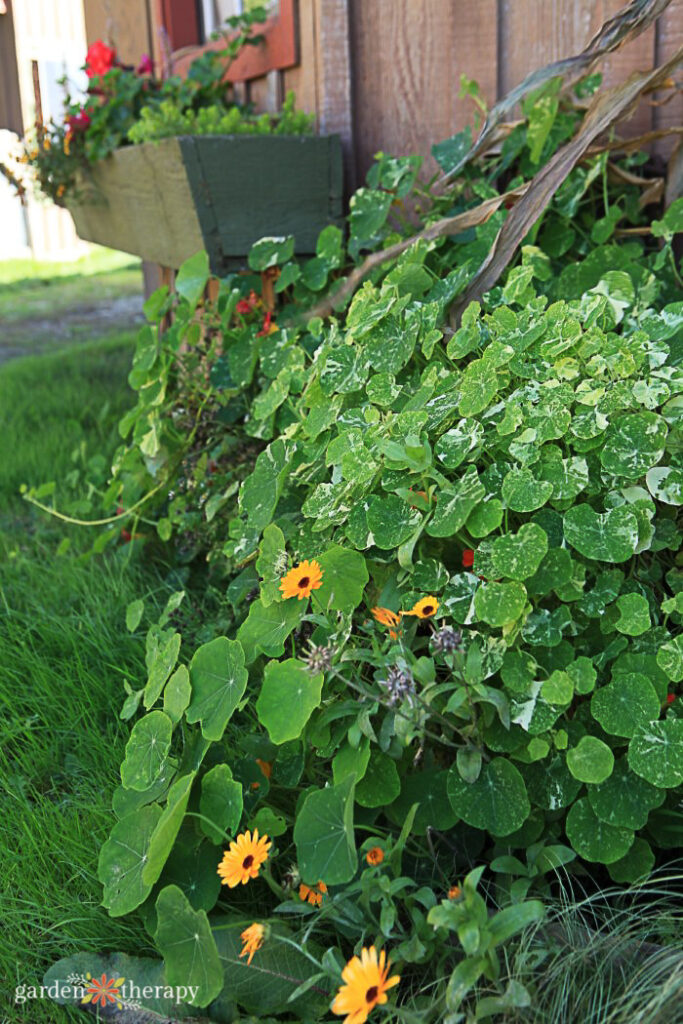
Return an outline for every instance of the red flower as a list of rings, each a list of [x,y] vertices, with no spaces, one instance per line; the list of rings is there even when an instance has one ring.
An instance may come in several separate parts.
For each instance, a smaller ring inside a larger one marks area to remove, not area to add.
[[[69,132],[73,134],[86,131],[91,122],[91,118],[85,109],[81,109],[78,113],[67,116],[66,121],[69,131]]]
[[[154,63],[149,54],[143,54],[141,57],[140,62],[135,72],[140,75],[147,74],[153,75],[154,71]]]
[[[272,323],[272,314],[269,310],[264,317],[262,328],[257,334],[257,337],[262,336],[266,336],[271,334],[278,330],[277,324]]]
[[[254,311],[255,308],[261,304],[261,300],[254,290],[251,290],[248,298],[239,300],[236,307],[236,312],[242,314],[248,314]]]
[[[106,45],[102,40],[98,39],[89,48],[87,52],[85,68],[87,76],[91,78],[103,75],[107,72],[114,66],[116,59],[116,50]]]
[[[464,549],[462,557],[462,564],[464,568],[471,568],[474,561],[474,557],[475,553],[473,549]]]
[[[669,693],[666,698],[665,702],[666,706],[670,706],[675,700],[676,699],[676,695],[672,693]]]

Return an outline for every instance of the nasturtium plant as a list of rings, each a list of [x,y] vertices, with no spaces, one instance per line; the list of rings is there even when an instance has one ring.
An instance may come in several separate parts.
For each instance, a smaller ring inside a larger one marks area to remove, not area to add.
[[[229,275],[199,299],[206,264],[198,257],[181,272],[179,292],[150,301],[130,374],[138,405],[125,416],[106,501],[129,511],[105,543],[115,543],[121,525],[156,516],[184,575],[219,594],[217,616],[187,630],[179,605],[147,629],[147,678],[129,682],[122,717],[132,724],[114,804],[115,821],[98,870],[112,915],[140,911],[174,977],[189,970],[213,1019],[229,998],[247,1012],[291,1016],[293,1006],[330,1007],[347,954],[375,941],[400,965],[402,994],[430,976],[429,1003],[413,999],[405,1016],[457,1014],[482,972],[496,986],[495,944],[512,933],[528,890],[549,893],[554,869],[582,874],[602,864],[617,883],[637,880],[678,841],[674,814],[683,788],[682,637],[683,324],[667,213],[660,218],[662,249],[646,233],[637,175],[608,174],[607,154],[588,155],[557,191],[520,255],[492,287],[472,299],[472,285],[509,215],[495,182],[527,182],[584,117],[555,87],[533,102],[486,169],[466,161],[442,194],[417,179],[418,161],[379,154],[368,183],[352,198],[347,237],[326,227],[310,260],[297,261],[291,238],[263,238],[252,250],[248,273]],[[476,888],[488,864],[514,879],[500,925]],[[484,219],[457,235],[433,233],[439,219],[471,212],[490,199]],[[456,136],[434,154],[448,168],[461,165],[467,145]],[[412,239],[403,200],[430,225],[428,235]],[[127,627],[138,631],[145,608],[131,608]],[[451,965],[450,930],[464,954]]]

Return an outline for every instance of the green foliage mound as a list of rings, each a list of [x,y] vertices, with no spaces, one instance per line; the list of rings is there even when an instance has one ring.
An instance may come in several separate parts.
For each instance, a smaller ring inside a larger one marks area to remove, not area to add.
[[[452,190],[428,193],[417,179],[418,161],[381,157],[351,203],[348,241],[336,227],[322,232],[315,257],[299,265],[290,239],[264,239],[252,249],[250,275],[224,280],[215,303],[201,302],[209,272],[202,253],[181,268],[175,299],[163,290],[150,300],[130,379],[140,401],[120,426],[124,439],[105,501],[121,504],[129,521],[157,509],[160,537],[177,536],[179,558],[208,558],[211,572],[223,578],[234,621],[196,650],[186,649],[173,618],[182,595],[147,632],[147,678],[127,698],[122,715],[134,723],[113,804],[118,819],[99,859],[105,904],[114,916],[140,908],[173,977],[200,977],[196,1007],[231,999],[248,1012],[314,1020],[334,996],[347,950],[385,943],[402,979],[396,993],[406,1020],[455,1020],[473,987],[487,978],[501,1011],[528,1004],[524,986],[497,990],[498,946],[543,914],[530,892],[547,893],[556,870],[605,873],[623,884],[648,874],[658,852],[678,844],[683,760],[683,714],[675,694],[683,675],[679,505],[683,502],[683,316],[671,239],[683,227],[681,200],[653,225],[649,243],[614,234],[617,223],[643,224],[636,185],[615,185],[604,152],[570,174],[503,281],[457,314],[457,299],[483,261],[508,213],[505,203],[457,237],[420,237],[391,260],[377,261],[347,305],[333,284],[341,269],[408,236],[410,202],[428,224],[499,198],[496,177],[514,189],[573,131],[582,115],[559,101],[550,120],[509,136],[499,158],[464,173]],[[273,843],[256,876],[222,893],[217,867],[230,842],[249,829]],[[255,921],[270,928],[250,967],[237,953],[237,933]],[[258,965],[287,979],[277,991],[258,984]],[[446,170],[467,139],[435,149]],[[139,603],[129,610],[134,630],[145,610]],[[158,325],[172,307],[175,322],[162,332]],[[274,323],[270,291],[283,303]],[[332,298],[310,309],[332,284]]]

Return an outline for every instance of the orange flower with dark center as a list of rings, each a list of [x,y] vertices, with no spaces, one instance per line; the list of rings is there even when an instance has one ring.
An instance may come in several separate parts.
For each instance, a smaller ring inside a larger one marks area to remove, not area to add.
[[[382,625],[393,627],[400,624],[400,615],[384,607],[373,607],[371,612],[376,621]]]
[[[229,850],[225,852],[222,860],[217,870],[223,884],[233,888],[240,884],[245,884],[253,878],[257,878],[261,866],[268,858],[268,851],[272,845],[266,834],[259,839],[258,830],[254,829],[253,838],[250,831],[240,834],[235,841],[231,842]]]
[[[320,906],[323,897],[328,891],[326,884],[322,881],[318,881],[317,885],[310,887],[302,883],[299,889],[299,897],[302,901],[306,901],[313,906]]]
[[[410,611],[406,611],[401,614],[406,615],[414,615],[422,619],[428,618],[436,614],[439,606],[438,598],[430,595],[418,601]]]
[[[366,860],[369,865],[376,866],[382,863],[384,859],[384,852],[380,846],[374,846],[366,853]]]
[[[384,1005],[387,1001],[386,991],[400,982],[400,976],[388,977],[391,964],[386,959],[386,955],[383,949],[378,956],[375,946],[361,949],[361,957],[353,957],[347,964],[342,973],[343,986],[339,990],[332,1006],[332,1012],[337,1015],[346,1015],[344,1024],[365,1024],[370,1013],[376,1005]]]
[[[300,600],[309,597],[312,591],[322,587],[322,570],[318,562],[314,560],[304,560],[288,572],[282,579],[280,583],[280,589],[285,599],[296,596]]]
[[[255,952],[259,950],[263,942],[265,935],[265,929],[262,924],[254,923],[241,933],[241,939],[244,947],[239,955],[242,958],[248,955],[247,965],[250,965]]]

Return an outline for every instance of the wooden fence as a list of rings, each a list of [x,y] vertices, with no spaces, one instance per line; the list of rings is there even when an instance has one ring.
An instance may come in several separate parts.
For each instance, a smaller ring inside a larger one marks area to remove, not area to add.
[[[624,6],[623,0],[300,0],[300,67],[285,71],[283,86],[296,88],[299,105],[317,113],[322,130],[340,130],[345,138],[353,184],[361,181],[378,149],[400,155],[416,151],[428,156],[432,143],[455,133],[469,123],[475,110],[471,100],[458,98],[462,73],[477,81],[489,105],[504,95],[531,71],[554,60],[579,52],[604,22]],[[673,0],[658,22],[604,61],[606,82],[620,82],[633,71],[648,70],[672,56],[683,43],[683,0]],[[665,106],[642,105],[624,131],[632,134],[683,122],[683,92]]]
[[[264,45],[241,60],[236,77],[248,78],[247,93],[261,109],[277,109],[287,89],[295,89],[299,107],[316,114],[320,131],[341,133],[345,145],[348,189],[360,183],[378,149],[397,154],[420,152],[429,159],[430,145],[457,132],[471,121],[474,111],[472,100],[459,98],[461,74],[477,81],[489,105],[504,95],[529,72],[556,59],[578,53],[606,21],[626,5],[627,0],[272,0],[273,16],[266,26]],[[156,59],[163,65],[162,35],[179,54],[174,66],[181,72],[206,44],[201,41],[201,11],[209,0],[85,0],[88,40],[103,32],[112,33],[123,55],[131,61],[153,41]],[[683,0],[673,0],[656,24],[604,61],[607,83],[622,81],[633,70],[648,70],[670,57],[683,43]],[[683,121],[683,92],[666,106],[642,105],[624,131],[633,134]],[[235,11],[240,0],[232,0]]]

